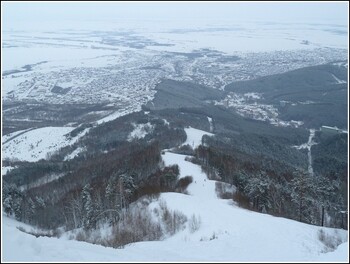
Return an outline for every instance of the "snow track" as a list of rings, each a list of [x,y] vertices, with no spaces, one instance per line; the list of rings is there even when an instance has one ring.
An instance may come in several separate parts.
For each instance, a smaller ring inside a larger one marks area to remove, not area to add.
[[[197,165],[185,160],[185,155],[176,154],[174,153],[166,152],[162,157],[164,161],[166,166],[170,166],[176,164],[179,166],[180,172],[180,178],[187,176],[193,176],[193,182],[189,185],[187,189],[189,194],[204,199],[217,199],[217,196],[215,192],[215,181],[209,180],[204,172],[202,172],[200,167]]]

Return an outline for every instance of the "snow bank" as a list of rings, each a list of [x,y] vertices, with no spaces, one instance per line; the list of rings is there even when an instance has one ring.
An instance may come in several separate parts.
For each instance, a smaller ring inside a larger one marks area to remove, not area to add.
[[[338,246],[338,247],[335,251],[326,253],[324,254],[320,254],[319,257],[318,261],[323,262],[349,262],[349,247],[348,242],[345,242]]]
[[[22,226],[27,230],[31,230],[31,227],[4,216],[2,219],[2,235],[3,239],[2,248],[2,261],[12,261],[16,262],[20,261],[43,262],[54,261],[52,262],[61,261],[79,261],[77,262],[86,261],[110,261],[117,258],[116,250],[83,242],[73,241],[61,239],[44,237],[38,237],[38,238],[20,231],[15,227]]]

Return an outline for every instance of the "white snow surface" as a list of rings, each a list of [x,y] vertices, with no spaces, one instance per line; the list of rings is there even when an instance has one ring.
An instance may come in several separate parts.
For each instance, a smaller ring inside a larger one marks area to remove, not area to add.
[[[107,122],[114,120],[118,118],[129,114],[133,112],[139,112],[141,109],[141,107],[137,106],[135,107],[131,106],[117,111],[95,122],[96,125],[99,125],[104,123]]]
[[[174,154],[176,153],[165,152],[162,158],[166,166],[170,166],[176,164],[178,164],[180,171],[179,179],[187,176],[193,176],[193,182],[188,186],[187,190],[189,194],[203,199],[217,199],[215,191],[215,181],[208,180],[206,174],[202,172],[200,167],[197,165],[185,160],[186,155]]]
[[[131,141],[135,139],[139,139],[144,138],[147,134],[152,132],[154,128],[154,126],[149,122],[145,124],[133,124],[134,128],[134,130],[130,133],[128,137],[128,141]]]
[[[160,198],[165,200],[169,208],[181,210],[187,216],[195,215],[201,219],[201,224],[198,231],[190,233],[188,228],[163,241],[141,242],[131,244],[122,249],[115,249],[72,240],[42,237],[37,238],[19,231],[16,226],[26,226],[7,217],[3,216],[3,253],[2,257],[4,261],[99,261],[269,261],[347,261],[347,243],[340,245],[336,251],[326,254],[322,253],[324,245],[317,239],[317,233],[320,227],[304,224],[290,220],[257,213],[239,208],[230,204],[224,200],[217,200],[211,199],[203,201],[203,198],[176,193],[163,193]],[[338,229],[339,234],[345,240],[346,232]],[[335,233],[331,228],[322,228],[328,233]],[[26,230],[32,230],[28,226]]]
[[[46,43],[40,44],[35,42],[36,46],[23,47],[9,48],[5,49],[3,60],[4,70],[18,69],[25,65],[37,63],[43,61],[48,61],[44,64],[46,68],[53,67],[73,67],[77,65],[77,60],[79,64],[83,61],[85,67],[92,65],[92,66],[96,66],[96,61],[92,61],[92,63],[88,60],[90,59],[105,55],[110,55],[117,52],[115,50],[111,51],[112,50],[93,49],[89,47],[68,47],[63,45],[61,46],[52,47]],[[106,61],[104,58],[103,62],[105,65]]]
[[[171,124],[165,119],[163,119],[165,125],[169,126]]]
[[[348,241],[344,243],[343,243],[340,245],[338,247],[335,251],[326,253],[327,254],[320,254],[318,261],[323,262],[345,262],[343,261],[349,262],[349,248]],[[346,257],[347,255],[347,259]]]
[[[211,117],[207,116],[208,121],[210,126],[210,132],[213,132],[213,121]]]
[[[17,167],[7,166],[2,166],[2,171],[1,169],[2,173],[2,176],[6,175],[8,172],[16,168]]]
[[[186,141],[182,144],[185,145],[189,145],[194,149],[198,147],[202,142],[202,138],[204,134],[205,135],[213,136],[214,134],[201,130],[190,127],[184,129],[186,133],[187,137]]]
[[[190,27],[184,27],[185,30],[178,32],[161,32],[144,34],[145,36],[163,43],[173,44],[175,46],[150,46],[149,49],[186,52],[200,48],[212,48],[230,54],[236,51],[246,52],[250,51],[257,52],[263,52],[275,50],[302,49],[311,49],[315,47],[323,46],[345,48],[347,43],[346,34],[342,35],[331,33],[335,28],[328,28],[318,25],[309,25],[306,27],[301,23],[285,24],[281,25],[277,24],[272,25],[254,21],[255,22],[241,24],[236,28],[237,24],[228,26],[221,29],[215,29],[214,24],[210,27],[204,28],[199,25],[195,26],[191,23]],[[307,37],[307,45],[304,43]]]
[[[3,144],[2,154],[4,159],[17,159],[23,161],[35,162],[41,159],[46,159],[48,154],[52,153],[68,145],[73,144],[82,136],[86,134],[89,129],[86,129],[80,133],[75,137],[70,139],[65,136],[75,128],[73,127],[44,127],[42,128],[35,129],[24,133]]]
[[[335,80],[337,84],[346,84],[347,82],[348,81],[342,80],[338,78],[333,74],[332,75]]]
[[[87,149],[80,147],[77,148],[72,152],[65,157],[64,160],[64,161],[72,159],[79,155],[81,153],[85,151]]]
[[[8,135],[3,135],[2,138],[2,142],[3,144],[10,140],[10,139],[15,137],[22,133],[23,133],[29,130],[30,129],[24,129],[26,130],[21,130],[7,134]]]

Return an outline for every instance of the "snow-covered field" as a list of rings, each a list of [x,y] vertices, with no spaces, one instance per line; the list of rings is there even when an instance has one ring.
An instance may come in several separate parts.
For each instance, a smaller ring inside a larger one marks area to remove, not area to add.
[[[25,129],[27,130],[21,130],[5,135],[2,136],[2,142],[3,144],[15,137],[19,135],[20,134],[24,133],[30,129]]]
[[[74,127],[44,127],[42,128],[34,129],[19,135],[8,141],[2,146],[2,154],[4,159],[14,160],[28,161],[33,162],[37,161],[41,159],[46,159],[49,155],[62,148],[68,145],[74,144],[80,137],[87,133],[88,129],[86,129],[73,138],[68,138],[66,135],[74,129]]]
[[[171,46],[157,46],[151,47],[152,49],[174,51],[188,52],[200,48],[212,48],[227,53],[231,53],[235,51],[248,52],[246,51],[264,52],[274,50],[282,50],[306,48],[310,49],[321,46],[336,47],[341,47],[345,48],[347,44],[346,35],[346,27],[340,27],[337,25],[286,23],[281,24],[275,23],[261,23],[253,21],[248,22],[238,21],[227,22],[227,24],[221,23],[218,25],[212,24],[203,28],[203,24],[191,25],[183,25],[183,28],[173,28],[169,30],[164,29],[157,32],[145,32],[145,36],[163,43],[174,44]],[[166,27],[166,23],[161,26]]]

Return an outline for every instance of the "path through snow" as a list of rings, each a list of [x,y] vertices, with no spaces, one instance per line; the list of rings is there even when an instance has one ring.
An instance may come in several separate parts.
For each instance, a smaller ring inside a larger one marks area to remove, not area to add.
[[[210,132],[213,132],[213,119],[212,118],[208,116],[207,118],[210,126]]]
[[[178,154],[166,152],[162,157],[164,161],[166,166],[170,166],[174,164],[178,165],[180,170],[180,174],[179,178],[182,178],[186,176],[193,176],[193,182],[188,186],[187,190],[189,193],[191,195],[205,199],[218,199],[215,190],[215,181],[209,180],[206,174],[201,170],[200,166],[197,165],[185,160],[185,155]]]
[[[345,84],[348,82],[343,80],[342,80],[338,78],[333,74],[332,75],[335,80],[337,84]]]
[[[313,139],[315,135],[315,129],[310,129],[310,133],[309,138],[307,143],[302,144],[298,146],[294,146],[295,148],[300,149],[307,149],[308,151],[308,171],[313,177],[314,173],[312,165],[312,162],[311,147],[317,143],[313,141]]]

